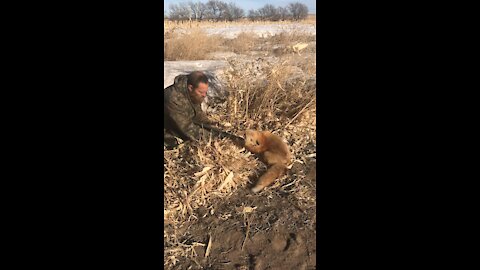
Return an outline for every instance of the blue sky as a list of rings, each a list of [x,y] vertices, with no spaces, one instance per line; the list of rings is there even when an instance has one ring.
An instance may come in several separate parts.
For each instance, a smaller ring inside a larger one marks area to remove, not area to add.
[[[269,0],[243,0],[239,1],[221,0],[226,3],[233,2],[238,6],[244,9],[246,13],[251,9],[257,9],[262,7],[266,4],[271,4],[278,7],[279,6],[286,7],[290,3],[295,2],[299,2],[305,4],[308,8],[310,13],[316,14],[316,0],[275,0],[277,1]],[[169,12],[169,4],[177,4],[181,2],[187,2],[190,0],[164,0],[164,5],[165,11]],[[191,0],[193,3],[198,1],[202,2],[206,2],[209,0]]]

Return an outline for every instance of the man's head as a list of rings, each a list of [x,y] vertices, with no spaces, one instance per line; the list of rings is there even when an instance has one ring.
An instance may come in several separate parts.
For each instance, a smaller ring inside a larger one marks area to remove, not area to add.
[[[206,75],[202,72],[198,71],[195,71],[187,75],[187,84],[188,92],[191,98],[193,103],[198,104],[202,103],[204,99],[206,96],[208,88],[208,79]]]

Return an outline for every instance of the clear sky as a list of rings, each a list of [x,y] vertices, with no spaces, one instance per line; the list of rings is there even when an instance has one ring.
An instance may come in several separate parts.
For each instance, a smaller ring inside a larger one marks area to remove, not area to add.
[[[246,14],[251,9],[258,9],[262,7],[267,4],[270,4],[277,7],[279,6],[286,7],[289,3],[298,2],[305,4],[308,8],[310,14],[311,13],[316,14],[316,0],[241,0],[239,1],[221,0],[226,3],[233,2],[238,6],[244,9]],[[169,10],[169,4],[177,4],[183,2],[188,2],[189,0],[164,0],[164,8],[167,13]],[[206,2],[209,0],[191,0],[193,2]]]

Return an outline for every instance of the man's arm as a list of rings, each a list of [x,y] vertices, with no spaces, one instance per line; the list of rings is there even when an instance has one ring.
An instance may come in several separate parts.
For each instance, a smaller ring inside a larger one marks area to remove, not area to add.
[[[196,115],[194,119],[194,123],[201,125],[202,124],[213,125],[217,125],[218,123],[209,119],[207,115],[205,114],[201,108],[200,104],[196,104],[195,103],[194,108],[196,112]]]
[[[195,141],[199,136],[199,131],[198,133],[199,127],[195,126],[187,111],[185,106],[176,102],[172,101],[172,102],[166,105],[166,114],[165,116],[170,122],[174,127],[176,132],[185,140],[191,140]]]

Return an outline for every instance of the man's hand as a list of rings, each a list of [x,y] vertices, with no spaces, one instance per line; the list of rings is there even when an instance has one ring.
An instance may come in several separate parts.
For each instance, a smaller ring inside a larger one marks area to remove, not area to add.
[[[185,142],[187,144],[191,147],[197,147],[197,149],[200,145],[200,141],[195,139],[192,139]]]
[[[222,124],[218,122],[214,122],[213,121],[212,126],[219,128],[217,129],[225,130],[225,126]]]

